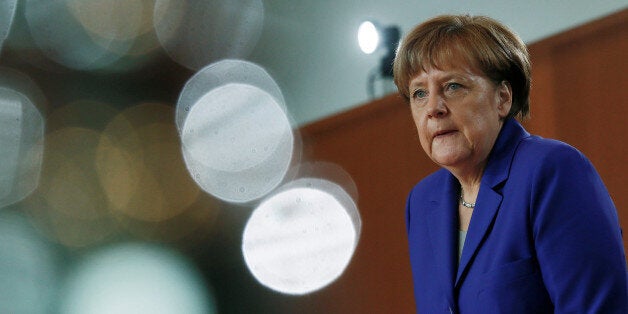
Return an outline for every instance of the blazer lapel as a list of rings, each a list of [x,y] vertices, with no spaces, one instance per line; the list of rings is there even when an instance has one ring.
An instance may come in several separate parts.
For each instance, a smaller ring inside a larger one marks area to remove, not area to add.
[[[482,241],[491,228],[493,222],[502,200],[502,196],[491,189],[488,189],[484,186],[482,186],[476,202],[476,207],[474,210],[463,249],[456,277],[455,286],[458,286],[470,263],[473,257],[480,246]]]
[[[498,138],[489,157],[486,169],[484,171],[479,192],[462,253],[455,281],[455,286],[458,287],[463,279],[474,257],[481,246],[483,240],[490,231],[503,198],[500,188],[507,179],[509,174],[510,167],[516,148],[524,137],[530,136],[516,120],[512,119],[506,120]]]
[[[439,275],[443,284],[443,288],[450,302],[453,302],[453,297],[455,273],[457,261],[458,222],[457,201],[456,197],[458,188],[458,184],[456,180],[452,175],[448,173],[446,181],[444,193],[434,193],[434,198],[430,200],[428,218],[428,231],[433,250],[433,257],[438,267]]]

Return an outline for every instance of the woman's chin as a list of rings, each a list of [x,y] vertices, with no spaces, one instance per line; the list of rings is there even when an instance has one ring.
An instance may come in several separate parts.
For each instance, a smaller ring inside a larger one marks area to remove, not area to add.
[[[460,154],[454,153],[448,153],[442,154],[434,153],[430,156],[433,161],[440,166],[443,167],[447,168],[448,167],[452,167],[463,162],[465,158]]]

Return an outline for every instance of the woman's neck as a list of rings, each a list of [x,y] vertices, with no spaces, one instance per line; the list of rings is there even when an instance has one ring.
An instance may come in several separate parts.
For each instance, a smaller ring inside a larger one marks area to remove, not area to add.
[[[461,186],[463,193],[463,198],[465,202],[471,203],[475,203],[478,193],[479,193],[480,185],[484,169],[485,163],[474,167],[464,168],[456,168],[448,169],[457,179]]]

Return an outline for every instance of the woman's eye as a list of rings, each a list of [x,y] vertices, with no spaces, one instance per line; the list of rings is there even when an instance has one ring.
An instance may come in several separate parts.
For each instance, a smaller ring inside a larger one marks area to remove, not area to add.
[[[446,87],[447,90],[454,91],[462,87],[462,85],[458,83],[452,82],[447,84]]]
[[[413,96],[414,99],[422,99],[426,97],[427,97],[427,92],[424,90],[419,89],[419,90],[414,91],[412,96]]]

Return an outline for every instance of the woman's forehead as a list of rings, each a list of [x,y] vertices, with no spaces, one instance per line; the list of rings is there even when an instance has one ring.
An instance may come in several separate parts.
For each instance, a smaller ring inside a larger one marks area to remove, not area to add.
[[[477,67],[478,62],[476,59],[475,53],[471,47],[467,47],[461,43],[457,42],[449,42],[433,46],[425,51],[418,53],[415,57],[417,67],[415,67],[415,71],[424,71],[428,68],[441,69],[447,69],[471,67]]]
[[[478,65],[479,61],[473,48],[458,40],[454,39],[452,40],[443,40],[443,41],[424,46],[420,49],[416,50],[411,58],[410,66],[412,77],[431,68],[436,69],[448,69],[472,67],[479,69]]]

